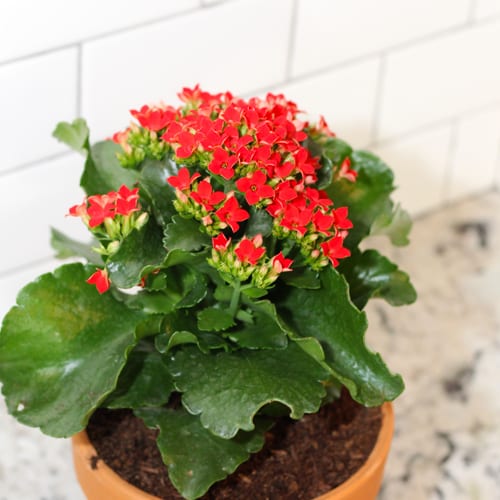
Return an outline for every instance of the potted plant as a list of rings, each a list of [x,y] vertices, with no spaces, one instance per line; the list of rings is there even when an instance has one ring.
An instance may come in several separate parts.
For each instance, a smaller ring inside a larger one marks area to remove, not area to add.
[[[58,125],[53,135],[87,157],[80,184],[88,195],[67,214],[81,219],[94,237],[90,244],[79,243],[53,229],[52,242],[60,257],[81,258],[40,277],[20,290],[16,305],[5,315],[0,333],[0,380],[9,411],[21,422],[60,438],[80,433],[98,408],[129,408],[149,426],[160,429],[158,445],[167,465],[172,483],[185,498],[198,498],[263,446],[265,433],[284,413],[297,420],[339,397],[342,386],[361,405],[377,406],[394,399],[403,391],[403,380],[389,371],[380,356],[365,346],[366,315],[362,310],[370,298],[379,297],[396,306],[413,302],[416,295],[407,275],[375,249],[362,249],[360,243],[372,234],[387,234],[395,245],[406,244],[411,223],[407,214],[392,202],[393,173],[380,159],[365,151],[355,151],[331,132],[322,117],[317,124],[301,121],[298,107],[281,94],[243,100],[229,93],[211,94],[197,87],[180,92],[181,106],[145,106],[130,113],[138,121],[109,140],[90,145],[88,128],[82,119]]]

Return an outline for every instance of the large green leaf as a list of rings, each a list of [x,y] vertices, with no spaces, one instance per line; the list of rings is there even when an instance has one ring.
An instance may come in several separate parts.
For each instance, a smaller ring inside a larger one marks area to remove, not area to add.
[[[290,408],[292,418],[299,419],[305,414],[317,411],[325,394],[321,381],[327,379],[329,373],[292,341],[284,350],[244,350],[205,354],[195,347],[183,346],[171,356],[170,368],[177,388],[183,395],[183,404],[191,414],[201,414],[202,425],[218,436],[232,439],[240,429],[248,431],[254,429],[253,418],[260,408],[273,401],[282,403]]]
[[[306,290],[298,288],[291,288],[278,309],[280,313],[297,333],[305,337],[315,337],[322,343],[325,353],[326,361],[335,376],[348,388],[353,398],[364,405],[371,406],[379,405],[398,396],[404,388],[401,377],[390,373],[379,354],[371,352],[364,343],[364,334],[367,327],[366,316],[355,307],[350,300],[346,280],[334,269],[330,267],[321,272],[322,287],[318,290]]]
[[[93,245],[80,242],[71,238],[54,228],[51,228],[51,245],[57,253],[56,256],[62,259],[75,256],[85,258],[88,262],[96,265],[97,266],[103,266],[103,261],[100,255],[92,249]],[[98,247],[98,242],[96,242],[94,246]]]
[[[337,207],[344,206],[349,206],[349,219],[353,222],[354,226],[349,232],[345,245],[350,248],[356,247],[360,241],[370,233],[372,224],[381,214],[385,214],[385,220],[391,217],[393,204],[389,196],[394,189],[393,180],[393,173],[389,167],[373,154],[363,151],[356,151],[351,154],[352,168],[358,172],[357,179],[354,183],[346,179],[338,179],[329,186],[326,190]]]
[[[138,172],[123,167],[117,158],[116,154],[122,150],[119,145],[111,141],[103,141],[95,144],[89,150],[83,173],[79,183],[88,195],[99,194],[106,193],[110,191],[117,191],[123,185],[131,187],[138,181]]]
[[[162,263],[166,255],[165,251],[162,244],[162,234],[161,229],[157,224],[155,220],[150,219],[147,224],[139,230],[133,230],[121,243],[118,251],[109,258],[107,263],[107,267],[110,273],[110,279],[117,286],[123,288],[129,288],[138,284],[142,276],[145,271],[152,271]]]
[[[27,425],[40,427],[43,432],[58,437],[67,437],[83,429],[92,413],[115,387],[118,377],[126,362],[129,351],[135,344],[135,328],[145,318],[142,313],[128,309],[125,305],[115,300],[111,294],[99,295],[93,286],[87,284],[85,280],[95,269],[77,264],[68,264],[59,268],[52,274],[45,274],[22,289],[18,296],[17,303],[5,317],[0,334],[0,377],[9,410],[18,420]]]
[[[250,454],[259,451],[264,443],[264,432],[269,428],[267,421],[262,420],[258,422],[255,430],[251,432],[240,432],[232,439],[224,439],[213,434],[202,426],[198,416],[191,415],[182,409],[177,410],[167,409],[146,409],[134,411],[136,415],[145,421],[146,426],[160,429],[157,443],[164,462],[167,466],[171,482],[184,498],[191,500],[198,498],[208,491],[212,484],[223,479],[235,471],[237,467],[248,459]]]
[[[210,246],[210,238],[207,234],[200,231],[200,223],[193,219],[189,219],[182,217],[179,215],[175,215],[165,229],[165,234],[163,242],[164,246],[170,250],[196,251],[205,246]]]
[[[167,403],[174,388],[172,379],[162,355],[153,348],[149,343],[141,343],[130,353],[127,364],[121,373],[115,390],[108,398],[105,403],[106,408],[121,408],[159,407]]]
[[[341,269],[349,284],[350,298],[359,309],[363,309],[366,304],[371,297],[377,297],[382,298],[392,305],[397,306],[409,304],[416,300],[416,292],[411,283],[407,274],[400,270],[395,264],[375,250],[371,249],[362,253],[357,252],[343,262]]]

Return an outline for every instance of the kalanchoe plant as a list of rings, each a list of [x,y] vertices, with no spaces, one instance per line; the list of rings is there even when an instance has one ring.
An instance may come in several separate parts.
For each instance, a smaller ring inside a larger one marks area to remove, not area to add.
[[[400,377],[390,372],[379,355],[365,347],[366,316],[362,310],[370,298],[379,297],[394,305],[411,303],[416,295],[407,275],[374,249],[362,250],[359,243],[374,233],[388,234],[394,244],[406,244],[410,223],[407,214],[392,203],[393,173],[383,162],[369,152],[357,151],[333,135],[322,118],[316,125],[300,120],[297,106],[280,95],[243,100],[226,93],[212,95],[197,88],[181,91],[182,106],[145,106],[130,113],[138,121],[109,140],[90,146],[87,126],[83,120],[59,124],[54,135],[87,157],[80,184],[88,195],[68,213],[82,220],[94,238],[89,246],[53,231],[52,242],[60,257],[83,256],[85,263],[68,263],[22,288],[15,305],[4,319],[0,335],[0,378],[9,410],[21,423],[38,427],[49,435],[66,437],[83,430],[96,408],[131,408],[148,426],[160,429],[158,445],[174,485],[186,499],[197,498],[263,446],[263,436],[278,408],[296,420],[336,397],[343,385],[360,404],[374,406],[397,397],[404,387]],[[168,404],[180,398],[182,405]]]

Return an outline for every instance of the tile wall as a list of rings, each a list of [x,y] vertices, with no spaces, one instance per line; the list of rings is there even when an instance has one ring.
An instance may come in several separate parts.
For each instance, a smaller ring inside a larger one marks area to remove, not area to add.
[[[1,0],[0,9],[0,217],[2,230],[0,269],[0,317],[14,302],[17,289],[28,280],[54,266],[48,238],[49,224],[78,238],[87,236],[76,220],[64,218],[67,208],[83,197],[77,185],[82,161],[50,137],[55,122],[85,116],[95,139],[104,138],[128,124],[128,109],[159,101],[174,102],[178,89],[199,83],[209,91],[229,90],[244,96],[282,91],[315,117],[322,112],[337,134],[360,148],[367,147],[381,155],[395,170],[400,188],[396,196],[414,215],[433,210],[449,202],[499,187],[500,175],[500,0],[349,0],[150,0],[143,2],[120,0],[69,2],[62,0]]]

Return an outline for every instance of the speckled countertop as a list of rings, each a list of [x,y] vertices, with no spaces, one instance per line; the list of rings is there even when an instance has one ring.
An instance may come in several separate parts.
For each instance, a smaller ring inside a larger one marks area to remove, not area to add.
[[[411,246],[389,250],[389,254],[410,274],[419,293],[419,301],[411,307],[391,308],[381,302],[371,303],[367,310],[370,322],[367,341],[374,349],[382,352],[390,367],[402,374],[406,382],[406,391],[395,403],[396,433],[379,500],[500,500],[500,193],[491,193],[449,207],[418,219],[414,226]],[[83,500],[72,467],[69,442],[45,437],[36,430],[19,425],[7,415],[3,400],[0,404],[0,500]]]

